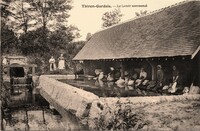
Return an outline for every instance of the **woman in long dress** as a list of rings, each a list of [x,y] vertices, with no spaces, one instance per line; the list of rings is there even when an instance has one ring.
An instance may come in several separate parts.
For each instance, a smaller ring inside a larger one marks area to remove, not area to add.
[[[64,70],[65,68],[65,60],[62,53],[61,55],[58,59],[58,68],[60,72]]]

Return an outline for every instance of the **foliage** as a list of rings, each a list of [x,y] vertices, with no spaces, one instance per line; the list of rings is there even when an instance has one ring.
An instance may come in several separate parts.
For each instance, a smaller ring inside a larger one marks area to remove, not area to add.
[[[136,17],[143,16],[147,14],[147,10],[143,11],[140,11],[140,14],[139,12],[135,12]]]
[[[66,54],[69,54],[66,56],[67,62],[66,61],[67,66],[68,70],[69,70],[74,73],[74,71],[75,73],[77,69],[78,71],[77,67],[78,69],[77,65],[78,67],[80,63],[78,61],[74,61],[72,60],[75,56],[82,48],[85,44],[85,41],[80,41],[78,42],[73,42],[68,45],[66,49]]]
[[[50,30],[52,29],[56,30],[60,25],[65,25],[69,16],[68,11],[72,9],[71,2],[71,0],[30,0],[31,5],[32,5],[37,13],[37,19],[38,23],[42,25],[43,28],[46,28],[48,26]]]
[[[3,19],[4,22],[5,20],[5,19],[8,15],[10,13],[7,9],[8,6],[10,2],[10,0],[2,0],[1,3],[1,19],[2,17],[1,21]]]
[[[11,0],[3,0],[6,4],[1,8],[2,14],[3,19],[1,19],[2,23],[1,25],[2,31],[2,51],[7,54],[17,54],[24,55],[29,58],[29,62],[33,63],[38,65],[36,71],[43,72],[47,71],[49,66],[48,59],[53,55],[56,59],[60,56],[61,50],[67,60],[66,64],[69,69],[73,69],[74,66],[72,60],[76,53],[81,49],[85,42],[74,42],[74,40],[80,36],[78,28],[67,24],[67,19],[69,16],[68,11],[72,8],[71,4],[71,0]]]
[[[34,31],[30,31],[25,34],[24,34],[19,37],[20,43],[20,48],[22,51],[22,53],[26,55],[35,53],[39,52],[44,53],[49,51],[50,50],[48,44],[43,44],[43,32],[40,28]],[[48,30],[45,31],[48,32]]]
[[[92,35],[91,33],[87,33],[86,37],[86,41],[89,41],[91,39]]]
[[[32,6],[30,5],[29,0],[12,0],[14,1],[3,0],[6,1],[8,4],[7,8],[6,6],[7,15],[6,22],[9,27],[16,33],[18,34],[25,33],[29,30],[31,30],[35,29],[36,24],[37,24],[36,20],[37,16],[36,12],[34,11]]]
[[[46,30],[47,40],[47,44],[43,44],[43,40],[42,35],[43,31],[40,29],[35,30],[37,31],[30,31],[27,33],[23,35],[21,35],[19,39],[21,44],[20,47],[22,51],[23,54],[30,57],[31,60],[30,63],[34,63],[43,69],[38,69],[35,71],[44,72],[48,71],[49,66],[48,61],[51,56],[53,56],[57,59],[60,55],[61,52],[64,53],[64,57],[68,60],[66,64],[67,64],[66,68],[70,69],[73,68],[72,63],[72,59],[84,45],[84,42],[73,42],[73,40],[76,36],[78,34],[74,34],[74,29],[76,33],[77,32],[75,27],[69,26],[69,27],[58,30],[52,32],[48,30]],[[70,67],[70,68],[67,67],[71,66]]]
[[[18,40],[13,31],[14,30],[9,29],[9,27],[5,24],[7,23],[6,19],[9,13],[8,9],[7,11],[7,5],[8,7],[7,2],[8,2],[10,1],[8,0],[6,2],[4,1],[3,5],[1,7],[1,17],[2,15],[1,20],[1,51],[3,54],[6,53],[15,53],[17,49]]]
[[[141,129],[143,126],[148,124],[148,121],[144,120],[144,114],[140,113],[134,112],[133,107],[132,109],[130,105],[126,105],[124,108],[124,104],[122,107],[122,103],[117,102],[119,103],[116,104],[116,108],[114,112],[112,114],[109,109],[109,113],[106,113],[106,115],[101,115],[99,119],[96,122],[96,129],[99,130],[134,130]],[[105,118],[109,115],[112,116],[108,119]]]
[[[8,26],[6,26],[4,21],[2,21],[1,24],[1,51],[3,54],[8,53],[6,54],[11,53],[17,53],[19,50],[18,46],[17,48],[18,44],[18,40],[13,31],[8,28]]]
[[[50,40],[49,41],[51,46],[55,49],[65,49],[66,46],[76,38],[80,36],[79,35],[78,31],[79,31],[77,27],[72,26],[64,27],[66,26],[61,26],[59,29],[52,32],[51,33],[49,37]]]
[[[122,15],[120,10],[119,9],[115,9],[115,10],[109,12],[105,12],[102,17],[103,22],[102,26],[103,28],[111,26],[120,22],[121,21],[121,17],[124,15]]]
[[[27,31],[31,31],[41,27],[43,27],[43,32],[45,32],[46,28],[50,29],[51,30],[56,30],[58,27],[63,26],[67,24],[67,19],[69,16],[68,11],[72,8],[71,4],[71,0],[12,0],[14,1],[7,0],[3,0],[9,4],[6,8],[7,18],[6,17],[7,24],[15,33],[20,34],[26,33]]]

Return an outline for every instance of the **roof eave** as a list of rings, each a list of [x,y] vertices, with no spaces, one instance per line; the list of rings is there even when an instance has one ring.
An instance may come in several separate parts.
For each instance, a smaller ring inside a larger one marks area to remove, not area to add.
[[[159,58],[163,58],[178,57],[188,57],[186,56],[191,57],[192,60],[193,58],[194,53],[192,54],[179,55],[165,56],[154,56],[144,57],[146,56],[140,57],[120,57],[106,58],[73,58],[73,60],[81,61],[85,61],[89,60],[93,61],[94,60],[113,60],[128,59],[144,59]],[[200,47],[198,47],[198,51],[197,52],[195,51],[196,52],[195,56],[197,54],[200,49]]]

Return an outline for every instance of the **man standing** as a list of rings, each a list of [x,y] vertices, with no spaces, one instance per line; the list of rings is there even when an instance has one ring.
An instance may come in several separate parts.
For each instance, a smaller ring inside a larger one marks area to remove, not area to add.
[[[179,72],[176,67],[177,66],[173,66],[173,73],[172,71],[173,79],[173,83],[176,82],[178,82],[179,76]]]
[[[156,91],[162,88],[163,84],[164,77],[164,73],[162,69],[162,66],[161,65],[157,65],[157,76],[156,85],[154,89],[152,90]]]

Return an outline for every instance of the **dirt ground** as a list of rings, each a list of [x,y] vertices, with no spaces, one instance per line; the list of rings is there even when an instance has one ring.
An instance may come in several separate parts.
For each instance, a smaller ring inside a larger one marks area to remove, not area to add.
[[[187,101],[171,102],[165,102],[157,104],[147,105],[145,105],[136,109],[135,109],[137,113],[141,113],[144,114],[145,119],[147,120],[149,124],[144,126],[142,129],[139,130],[144,131],[200,131],[200,100],[185,100]]]

